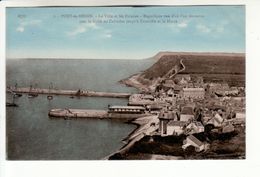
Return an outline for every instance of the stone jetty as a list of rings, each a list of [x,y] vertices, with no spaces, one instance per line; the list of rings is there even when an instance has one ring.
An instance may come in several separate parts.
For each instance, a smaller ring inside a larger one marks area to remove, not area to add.
[[[73,96],[77,96],[96,97],[102,97],[121,98],[129,98],[131,95],[131,93],[123,93],[105,92],[101,92],[85,90],[67,90],[55,89],[37,88],[23,87],[25,88],[7,87],[7,92],[16,93],[35,94],[39,94],[58,95],[62,95]]]

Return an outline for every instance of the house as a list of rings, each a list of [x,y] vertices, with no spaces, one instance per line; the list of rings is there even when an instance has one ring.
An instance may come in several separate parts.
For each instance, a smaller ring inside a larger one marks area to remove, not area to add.
[[[222,91],[216,91],[215,93],[219,96],[236,96],[240,93],[239,92],[238,90],[226,90]]]
[[[210,83],[209,86],[209,90],[215,92],[213,91],[220,90],[229,90],[229,85],[226,83],[221,84],[219,83]]]
[[[185,125],[186,127],[187,122],[179,121],[172,120],[168,122],[167,126],[167,130],[166,134],[169,135],[180,135],[184,133]]]
[[[132,94],[129,98],[128,105],[137,106],[143,106],[147,105],[155,103],[154,102],[154,97],[152,95],[136,94]]]
[[[183,98],[188,99],[192,98],[193,99],[204,99],[205,95],[205,89],[203,88],[183,88]]]
[[[207,122],[207,124],[212,124],[216,127],[221,127],[224,120],[217,112],[214,117]]]
[[[162,90],[168,91],[170,89],[174,88],[175,84],[173,80],[169,79],[165,80],[164,80],[162,84],[159,89],[159,90],[164,89]]]
[[[159,113],[163,107],[163,105],[159,104],[150,104],[152,105],[147,105],[146,108],[147,108],[149,112]]]
[[[151,110],[152,111],[158,111],[162,109],[163,107],[163,105],[162,104],[158,104],[154,103],[156,104],[147,105],[147,109]]]
[[[183,85],[189,84],[188,83],[188,81],[183,78],[181,78],[181,80],[177,83]]]
[[[176,94],[174,94],[174,90],[173,89],[169,89],[167,92],[167,94],[170,98],[171,97],[175,96],[176,98]]]
[[[159,131],[162,137],[163,136],[167,136],[167,132],[168,124],[171,120],[176,120],[178,119],[177,116],[176,112],[172,111],[161,111],[158,117],[159,119]]]
[[[188,74],[177,74],[175,77],[175,78],[180,80],[183,79],[187,81],[191,81],[191,76]]]
[[[208,109],[213,111],[217,111],[222,110],[220,111],[226,112],[226,107],[219,104],[217,104],[219,105],[216,104],[208,106]]]
[[[211,112],[207,111],[208,112],[204,112],[202,117],[202,121],[203,125],[206,125],[211,118],[212,120],[213,114],[212,116]]]
[[[179,94],[183,89],[184,88],[178,85],[174,85],[173,90],[175,94]]]
[[[209,144],[205,143],[203,143],[194,136],[193,135],[189,135],[183,142],[183,146],[181,147],[185,150],[187,147],[191,146],[195,147],[195,151],[197,152],[201,152],[203,150],[207,150],[209,148]]]
[[[223,127],[222,129],[222,133],[229,133],[234,131],[235,129],[233,125],[229,123],[229,124]]]
[[[232,101],[245,102],[245,97],[231,97],[230,99],[234,100]]]
[[[166,84],[170,86],[171,86],[171,89],[175,84],[174,80],[170,79],[166,79],[168,80],[165,80],[164,84]]]
[[[236,112],[234,120],[235,123],[237,124],[241,123],[239,124],[244,124],[245,122],[245,120],[246,116],[244,112]]]
[[[244,119],[245,121],[245,113],[243,112],[236,112],[235,117],[237,119],[242,119],[240,120]]]
[[[154,97],[151,95],[145,94],[145,96],[144,94],[142,98],[146,100],[154,101]]]
[[[204,132],[204,126],[199,122],[191,122],[191,123],[187,125],[185,130],[185,134],[191,134]]]
[[[204,82],[204,80],[202,76],[197,76],[194,78],[195,82],[196,83],[203,84]]]
[[[184,106],[181,111],[180,117],[180,121],[186,121],[186,122],[194,119],[194,113],[192,107],[188,106]]]
[[[198,83],[193,83],[193,87],[196,88],[201,88],[202,86],[202,84]]]
[[[135,114],[144,114],[145,112],[145,108],[141,106],[109,106],[108,111],[110,113],[120,113]]]

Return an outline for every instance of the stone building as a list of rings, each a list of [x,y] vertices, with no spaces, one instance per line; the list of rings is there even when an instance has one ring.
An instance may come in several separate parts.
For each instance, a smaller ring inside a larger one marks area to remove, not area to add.
[[[183,98],[188,99],[204,99],[205,95],[205,89],[203,88],[183,88]]]
[[[170,121],[176,121],[178,119],[177,116],[176,112],[172,111],[161,111],[158,118],[159,118],[159,131],[161,135],[161,136],[165,136],[169,135],[167,134],[168,124]]]
[[[167,129],[166,134],[169,135],[178,135],[176,136],[183,134],[185,129],[185,127],[187,123],[188,122],[180,121],[176,121],[172,120],[170,121],[169,121],[167,125]]]
[[[193,108],[189,106],[186,106],[182,108],[180,116],[180,121],[186,121],[186,122],[194,119],[194,115]]]

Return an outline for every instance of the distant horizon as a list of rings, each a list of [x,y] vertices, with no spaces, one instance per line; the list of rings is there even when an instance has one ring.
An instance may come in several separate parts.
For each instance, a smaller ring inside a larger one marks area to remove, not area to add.
[[[156,54],[149,57],[143,58],[70,58],[52,57],[47,58],[45,57],[38,57],[32,58],[34,57],[26,58],[22,58],[16,57],[18,58],[12,58],[6,57],[6,59],[39,59],[62,59],[66,60],[66,59],[70,60],[74,59],[81,60],[114,60],[141,60],[152,59],[161,53],[181,54],[203,54],[201,55],[208,54],[212,54],[221,55],[219,54],[228,55],[233,55],[231,54],[240,55],[244,55],[247,53],[243,52],[194,52],[176,51],[159,51],[161,52],[157,52]]]

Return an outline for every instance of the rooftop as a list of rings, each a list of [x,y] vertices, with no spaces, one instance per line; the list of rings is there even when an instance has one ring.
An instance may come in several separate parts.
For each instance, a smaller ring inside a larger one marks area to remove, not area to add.
[[[196,122],[192,122],[189,124],[194,124],[198,127],[202,127],[200,126],[204,127],[201,122],[197,122],[196,120]]]
[[[159,119],[174,119],[176,115],[176,113],[172,111],[168,111],[170,112],[160,112],[159,117]]]
[[[168,125],[175,126],[181,126],[182,127],[186,125],[188,123],[184,121],[177,121],[171,120],[168,124]]]
[[[186,138],[188,138],[192,141],[199,146],[203,145],[203,143],[195,137],[192,135],[190,135]]]
[[[186,106],[182,108],[181,114],[184,114],[193,115],[193,111],[192,107],[191,107]]]
[[[143,99],[153,99],[155,98],[151,95],[145,95],[144,94]]]
[[[174,90],[179,91],[183,89],[184,88],[178,85],[175,85],[174,88]]]
[[[204,88],[183,88],[184,93],[186,91],[205,91]]]
[[[116,106],[110,106],[109,109],[134,109],[145,110],[145,108],[141,106],[120,106],[114,105]]]

